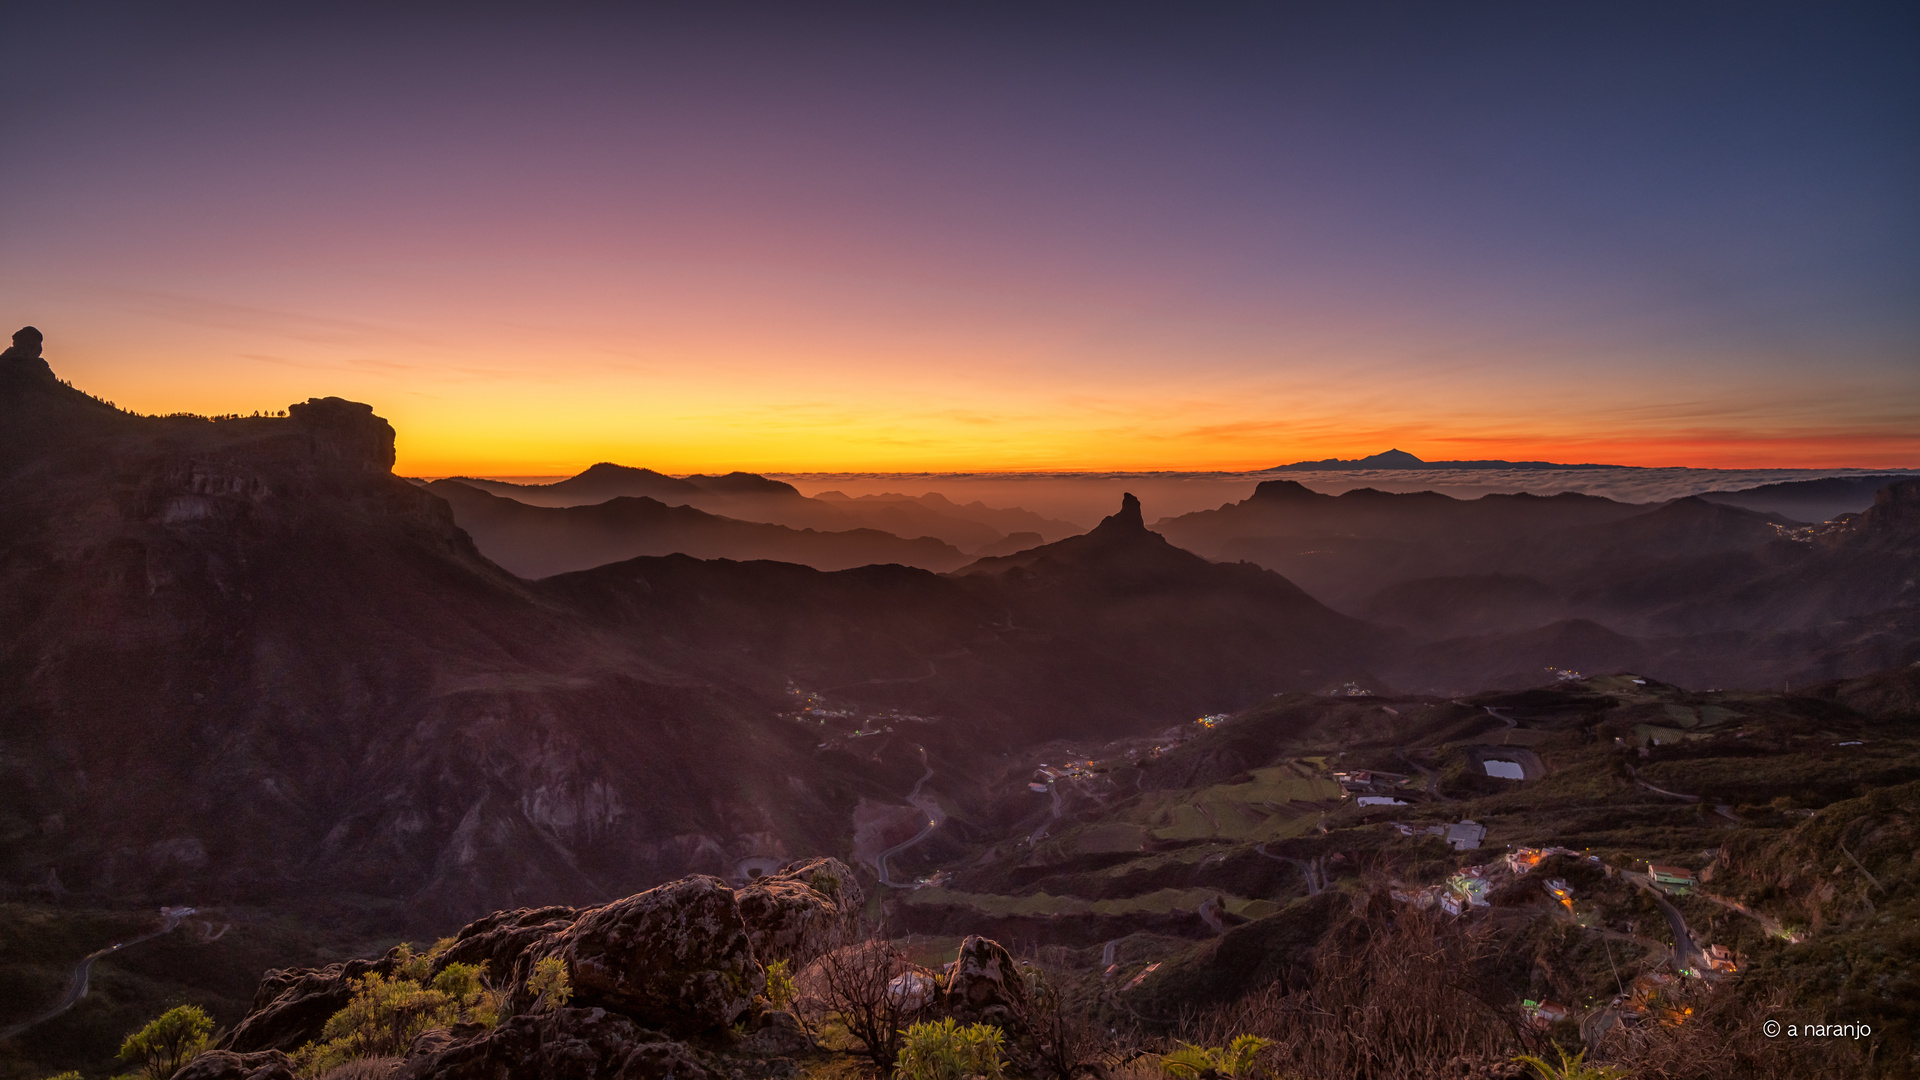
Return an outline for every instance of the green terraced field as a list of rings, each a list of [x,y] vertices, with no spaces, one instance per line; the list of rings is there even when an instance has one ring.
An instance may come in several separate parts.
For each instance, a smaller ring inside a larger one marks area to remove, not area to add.
[[[1342,794],[1338,783],[1297,762],[1253,771],[1249,782],[1212,785],[1192,793],[1176,793],[1161,801],[1149,820],[1154,838],[1166,840],[1191,840],[1218,839],[1263,842],[1301,835],[1313,828],[1324,814],[1324,808],[1313,804],[1338,801]]]

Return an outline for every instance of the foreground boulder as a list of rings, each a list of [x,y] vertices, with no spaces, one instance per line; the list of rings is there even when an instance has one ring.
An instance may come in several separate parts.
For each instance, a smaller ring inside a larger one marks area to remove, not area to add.
[[[394,1080],[507,1080],[521,1077],[575,1080],[705,1080],[714,1074],[702,1056],[687,1046],[602,1009],[564,1009],[515,1017],[465,1039],[419,1043],[394,1075]]]
[[[785,960],[795,972],[821,954],[852,937],[865,899],[850,869],[838,859],[828,857],[793,863],[780,873],[761,878],[735,893],[749,932],[755,956],[763,966]]]
[[[545,907],[499,912],[465,926],[424,968],[429,980],[454,962],[480,967],[487,982],[505,991],[508,1017],[494,1028],[464,1024],[419,1035],[394,1077],[429,1079],[529,1077],[703,1080],[740,1071],[766,1077],[792,1071],[786,1056],[809,1051],[814,1042],[791,1015],[753,1004],[765,987],[764,964],[784,959],[798,967],[851,935],[865,900],[851,870],[837,859],[801,861],[737,891],[712,876],[691,876],[596,908]],[[223,1049],[201,1055],[180,1076],[186,1080],[293,1080],[287,1055],[319,1039],[328,1020],[351,1001],[356,978],[393,974],[406,955],[395,949],[379,960],[356,960],[315,970],[271,970]],[[538,962],[551,957],[563,961],[573,990],[570,1007],[536,1012],[527,984]],[[726,1069],[682,1039],[734,1054]],[[745,1016],[751,1033],[738,1041],[725,1032]]]
[[[352,996],[351,981],[371,973],[390,975],[397,961],[396,952],[377,960],[357,959],[316,969],[277,969],[266,972],[248,1014],[236,1025],[226,1043],[226,1049],[244,1054],[268,1051],[292,1052],[317,1038],[328,1019],[347,1005]]]
[[[291,1059],[285,1054],[278,1051],[243,1053],[216,1050],[199,1055],[174,1075],[173,1080],[295,1080]]]
[[[962,1023],[984,1022],[1000,1027],[1011,1035],[1025,1029],[1030,1004],[1025,983],[1011,956],[1006,949],[993,940],[974,935],[963,940],[956,960],[950,965],[938,1005],[939,1010]]]
[[[697,874],[583,913],[571,927],[532,949],[534,962],[550,954],[563,957],[571,974],[575,1004],[601,1007],[647,1025],[682,1035],[730,1026],[765,987],[765,973],[753,954],[749,930],[734,892],[717,878]]]
[[[458,933],[450,947],[435,960],[436,972],[450,962],[480,966],[494,985],[503,986],[525,982],[529,955],[539,946],[563,933],[579,919],[580,912],[572,907],[551,906],[498,912],[470,924]]]

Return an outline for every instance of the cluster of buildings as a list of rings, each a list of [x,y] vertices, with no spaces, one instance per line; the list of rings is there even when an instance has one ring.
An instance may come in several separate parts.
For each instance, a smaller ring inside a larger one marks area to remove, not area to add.
[[[1477,907],[1490,906],[1489,895],[1499,887],[1531,872],[1549,855],[1561,854],[1578,857],[1579,853],[1565,848],[1523,848],[1507,854],[1495,862],[1460,868],[1443,883],[1412,891],[1395,890],[1391,894],[1394,899],[1424,910],[1436,907],[1450,915],[1462,915]],[[1571,911],[1573,902],[1573,889],[1562,879],[1547,880],[1544,886],[1549,895]],[[1462,823],[1474,827],[1484,834],[1485,829],[1470,822]],[[1598,862],[1598,856],[1587,856],[1590,861]]]
[[[1391,826],[1403,836],[1432,835],[1443,837],[1456,851],[1474,850],[1479,847],[1487,832],[1486,827],[1469,819],[1464,819],[1457,823],[1423,826],[1392,821]]]
[[[1134,749],[1127,751],[1126,757],[1131,762],[1156,759],[1178,747],[1202,731],[1210,729],[1229,718],[1230,714],[1218,713],[1203,716],[1195,720],[1191,725],[1183,724],[1165,730],[1158,737],[1160,741],[1145,749]]]
[[[1028,786],[1032,791],[1042,793],[1047,792],[1053,783],[1062,779],[1079,779],[1092,777],[1096,773],[1094,761],[1090,760],[1083,762],[1072,762],[1060,765],[1042,764],[1037,767],[1032,775]]]
[[[1415,890],[1394,890],[1391,895],[1396,900],[1423,909],[1437,909],[1456,916],[1490,905],[1490,895],[1501,887],[1535,870],[1549,855],[1568,855],[1605,867],[1597,855],[1584,855],[1564,847],[1521,848],[1509,852],[1495,862],[1460,868],[1442,883]],[[1603,1008],[1620,1022],[1684,1023],[1691,1015],[1692,1009],[1674,998],[1679,976],[1666,970],[1653,970],[1645,972]],[[1735,973],[1742,969],[1739,955],[1722,945],[1708,945],[1700,952],[1702,970],[1687,968],[1677,975],[1696,978]],[[1699,884],[1696,873],[1685,868],[1663,864],[1648,864],[1647,880],[1662,891],[1683,893]],[[1520,1005],[1532,1025],[1543,1029],[1574,1016],[1573,1007],[1553,1001],[1526,999]],[[1542,882],[1547,895],[1571,912],[1574,907],[1574,890],[1564,879],[1554,878]],[[1396,824],[1405,833],[1414,835],[1414,828]],[[1423,832],[1438,832],[1439,826]]]
[[[1360,806],[1389,805],[1407,805],[1406,801],[1394,797],[1391,792],[1402,787],[1408,778],[1406,774],[1391,773],[1371,770],[1333,771],[1330,777],[1339,784],[1345,797],[1354,797]]]

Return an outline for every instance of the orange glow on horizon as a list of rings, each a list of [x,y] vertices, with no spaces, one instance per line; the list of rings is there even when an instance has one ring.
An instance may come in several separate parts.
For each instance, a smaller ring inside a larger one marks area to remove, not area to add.
[[[1309,459],[1358,458],[1396,447],[1427,460],[1494,459],[1708,468],[1906,468],[1920,466],[1920,402],[1881,364],[1844,372],[1803,372],[1775,360],[1712,355],[1685,365],[1658,352],[1614,360],[1608,377],[1596,378],[1592,344],[1502,353],[1457,347],[1472,359],[1435,358],[1419,327],[1375,326],[1363,311],[1330,313],[1305,321],[1194,330],[1150,320],[1130,337],[1124,324],[1077,340],[1061,323],[940,311],[870,313],[851,301],[776,294],[745,313],[727,310],[723,296],[686,293],[667,306],[622,311],[609,294],[550,299],[537,320],[507,321],[504,295],[315,299],[309,309],[356,312],[326,317],[172,297],[123,299],[105,313],[52,310],[42,323],[50,364],[74,385],[142,413],[271,411],[316,395],[367,402],[398,431],[398,470],[407,475],[564,475],[604,460],[670,472],[837,472],[1252,471]],[[1339,326],[1370,328],[1341,338]]]
[[[1187,380],[1161,373],[1103,380],[1094,394],[1073,371],[980,379],[981,369],[941,358],[907,375],[878,364],[771,364],[707,355],[677,371],[656,363],[637,370],[603,362],[529,364],[512,355],[470,353],[461,364],[328,359],[320,347],[301,360],[239,356],[224,363],[125,363],[123,349],[84,344],[48,353],[59,374],[90,392],[142,413],[271,411],[314,395],[367,401],[396,427],[402,475],[568,475],[604,460],[669,472],[856,472],[1253,471],[1298,461],[1359,458],[1395,447],[1430,461],[1493,459],[1693,468],[1910,468],[1920,464],[1920,437],[1896,415],[1835,416],[1829,424],[1808,423],[1780,402],[1732,403],[1719,409],[1650,415],[1628,396],[1589,395],[1568,409],[1563,386],[1534,395],[1486,378],[1421,380],[1400,400],[1384,400],[1366,387],[1323,380],[1301,392],[1293,381],[1257,375]]]

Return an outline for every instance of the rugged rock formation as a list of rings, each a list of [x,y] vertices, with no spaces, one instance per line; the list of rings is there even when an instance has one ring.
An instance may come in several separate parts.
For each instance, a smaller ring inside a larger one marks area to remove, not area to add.
[[[291,1061],[287,1055],[278,1051],[265,1051],[253,1053],[238,1053],[223,1049],[201,1054],[175,1074],[172,1080],[296,1080]]]
[[[457,1080],[527,1076],[631,1078],[737,1076],[744,1060],[753,1075],[781,1074],[780,1059],[814,1045],[795,1017],[754,998],[764,986],[763,964],[771,959],[805,957],[829,946],[851,927],[863,900],[849,867],[833,858],[804,860],[736,892],[711,876],[691,876],[603,906],[581,910],[551,907],[497,913],[465,927],[429,965],[434,975],[451,963],[485,964],[489,982],[506,990],[506,1018],[497,1026],[462,1025],[419,1035],[394,1076],[406,1080]],[[269,971],[251,1012],[236,1026],[225,1047],[198,1057],[183,1076],[198,1080],[289,1080],[286,1054],[318,1038],[327,1020],[348,1002],[353,978],[392,971],[400,955],[398,950],[379,960],[358,960],[313,971]],[[966,980],[959,998],[972,1016],[1004,1017],[1004,1004],[1018,1000],[1019,980],[1004,949],[983,939],[969,939],[960,967]],[[535,964],[545,956],[564,959],[575,992],[568,1007],[534,1012],[524,984]],[[743,1038],[727,1029],[743,1019],[748,1031]],[[1014,989],[990,985],[1010,976]]]
[[[440,959],[441,964],[457,962],[483,966],[489,979],[496,985],[507,985],[515,981],[524,982],[527,972],[515,970],[534,945],[557,936],[572,926],[581,914],[577,909],[562,905],[495,913],[470,924],[458,933],[454,942]]]
[[[572,1080],[704,1080],[712,1074],[712,1059],[683,1044],[635,1024],[631,1019],[599,1008],[566,1008],[550,1012],[512,1017],[494,1028],[477,1031],[465,1038],[445,1037],[418,1041],[393,1080],[497,1080],[514,1077],[563,1077]]]
[[[976,935],[963,940],[956,960],[948,967],[937,1006],[940,1011],[964,1023],[983,1022],[998,1026],[1012,1034],[1024,1025],[1023,1017],[1029,1012],[1027,988],[1011,955],[999,943]]]
[[[356,959],[315,970],[274,969],[265,974],[248,1015],[237,1024],[226,1041],[226,1049],[254,1057],[263,1052],[291,1052],[318,1037],[327,1020],[347,1004],[352,996],[351,981],[371,973],[390,975],[396,962],[396,953],[377,960]]]
[[[575,989],[575,1002],[614,1010],[649,1026],[690,1034],[731,1025],[764,988],[765,976],[752,951],[748,928],[733,891],[714,878],[696,875],[583,913],[573,926],[534,950],[534,960],[552,954],[565,958]]]
[[[23,371],[51,376],[51,370],[42,356],[43,336],[36,327],[26,326],[12,334],[12,345],[0,353],[0,368]]]
[[[795,863],[778,874],[761,877],[736,893],[741,912],[749,927],[755,956],[764,964],[786,959],[794,972],[850,934],[865,899],[850,870],[837,859],[821,858]]]

